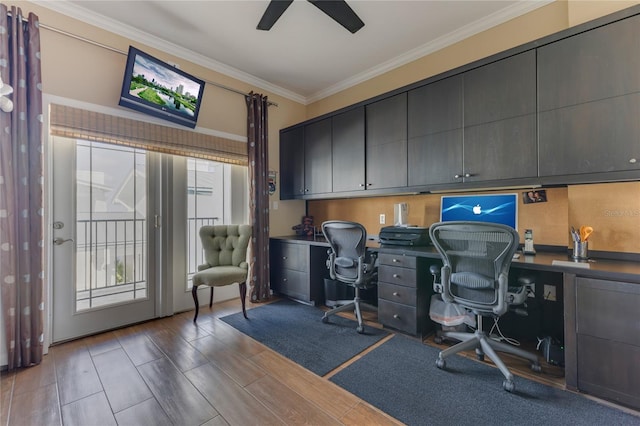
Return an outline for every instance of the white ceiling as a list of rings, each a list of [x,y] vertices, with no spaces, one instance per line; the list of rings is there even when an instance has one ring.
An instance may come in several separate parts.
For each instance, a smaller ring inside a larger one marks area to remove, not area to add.
[[[33,2],[73,17],[231,76],[261,88],[302,103],[307,104],[333,94],[546,4],[552,0],[443,0],[439,1],[363,0],[347,0],[366,25],[353,35],[306,0],[297,0],[286,10],[270,31],[257,31],[256,26],[268,4],[268,0],[225,0],[207,1],[147,0],[141,1],[42,0]]]

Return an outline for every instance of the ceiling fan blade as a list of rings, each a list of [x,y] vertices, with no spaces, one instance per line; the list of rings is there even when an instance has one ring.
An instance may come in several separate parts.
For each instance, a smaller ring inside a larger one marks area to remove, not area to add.
[[[356,32],[364,26],[365,24],[344,0],[332,1],[334,0],[307,0],[313,4],[329,16],[352,33]]]
[[[271,0],[269,4],[257,26],[257,29],[267,31],[271,29],[271,28],[280,17],[290,5],[294,0]]]

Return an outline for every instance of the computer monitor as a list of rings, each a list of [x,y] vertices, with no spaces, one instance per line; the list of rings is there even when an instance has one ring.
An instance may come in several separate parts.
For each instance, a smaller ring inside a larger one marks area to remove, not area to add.
[[[442,196],[441,200],[440,221],[478,221],[505,224],[517,230],[518,194],[512,193],[508,194],[485,194],[471,195],[449,196]]]

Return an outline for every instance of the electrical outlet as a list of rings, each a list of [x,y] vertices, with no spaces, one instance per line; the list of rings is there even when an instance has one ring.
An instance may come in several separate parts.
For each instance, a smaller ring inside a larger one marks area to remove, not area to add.
[[[386,218],[385,214],[380,214],[379,217],[379,223],[381,224],[385,224],[386,222]]]
[[[545,284],[544,287],[544,300],[551,301],[557,301],[556,289],[556,285],[549,285]]]

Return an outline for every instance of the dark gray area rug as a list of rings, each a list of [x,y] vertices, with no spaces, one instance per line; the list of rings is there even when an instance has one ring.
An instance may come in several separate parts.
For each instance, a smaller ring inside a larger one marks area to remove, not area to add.
[[[399,335],[396,335],[332,377],[331,381],[408,425],[636,425],[640,425],[640,418],[600,404],[577,394],[551,387],[516,376],[514,380],[516,388],[513,393],[505,392],[502,387],[503,375],[495,368],[457,355],[447,358],[447,370],[441,370],[434,366],[439,350]]]
[[[356,333],[357,322],[338,316],[331,316],[328,324],[322,323],[323,310],[288,300],[282,300],[246,311],[250,320],[247,320],[239,313],[221,318],[221,320],[318,375],[323,376],[388,335],[388,331],[365,326],[365,334]]]

